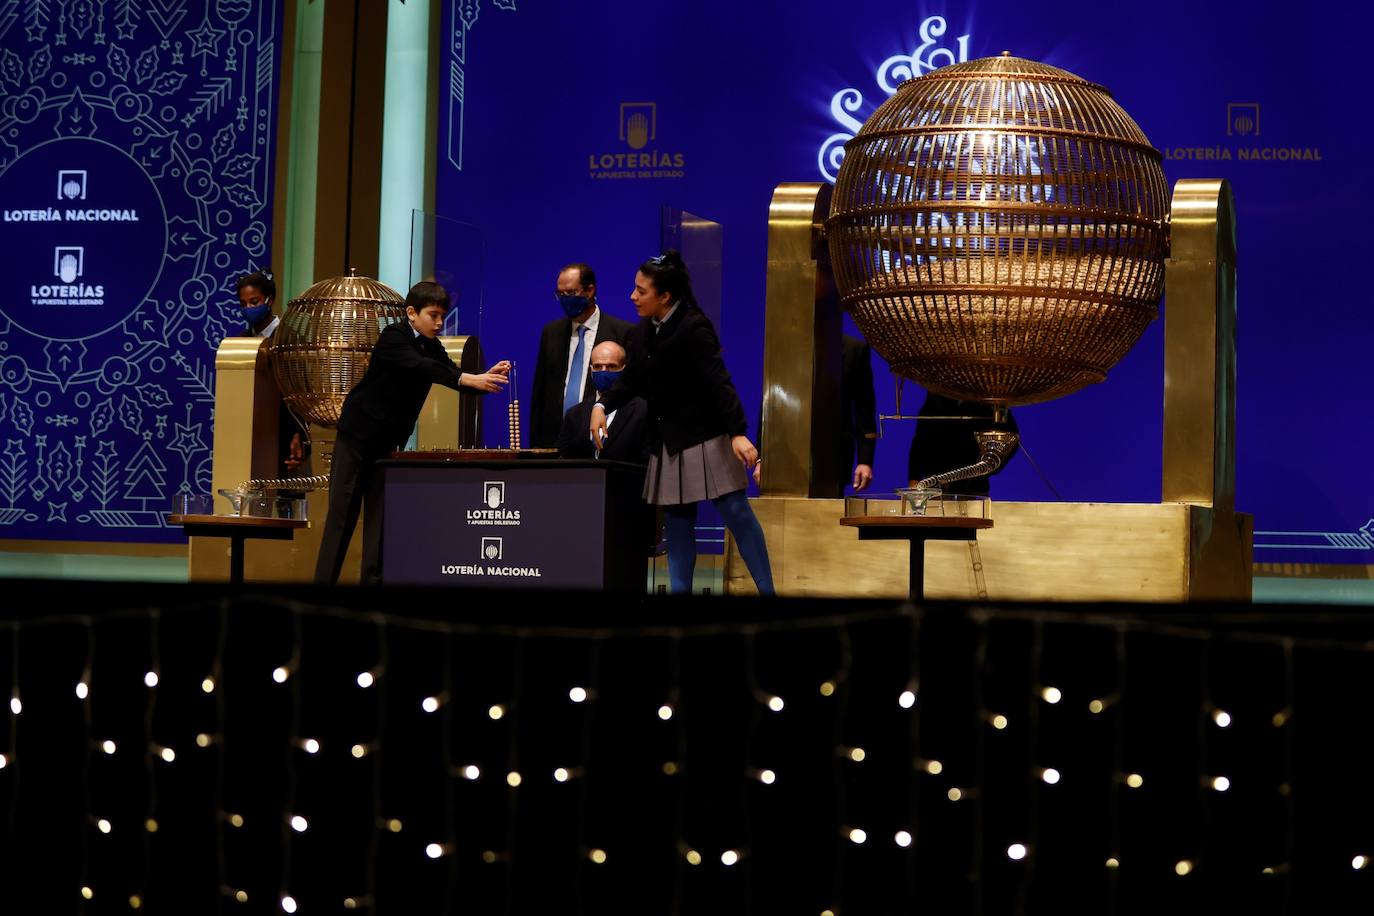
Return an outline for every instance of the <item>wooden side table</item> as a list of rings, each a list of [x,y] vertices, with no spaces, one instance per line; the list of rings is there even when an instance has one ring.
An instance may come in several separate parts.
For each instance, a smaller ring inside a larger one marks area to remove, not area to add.
[[[308,520],[270,517],[171,514],[168,518],[170,523],[181,525],[189,537],[226,537],[230,539],[230,584],[242,584],[244,576],[244,545],[248,538],[279,540],[292,540],[295,530],[309,527]]]
[[[993,527],[992,519],[973,517],[913,516],[895,516],[854,516],[840,518],[840,525],[857,528],[860,540],[906,540],[910,542],[909,572],[910,576],[909,596],[914,602],[924,598],[924,549],[927,540],[976,540],[976,531]]]

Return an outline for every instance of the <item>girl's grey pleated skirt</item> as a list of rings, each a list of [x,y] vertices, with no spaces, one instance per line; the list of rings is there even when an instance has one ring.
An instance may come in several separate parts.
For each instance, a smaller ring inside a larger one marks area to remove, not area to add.
[[[746,471],[733,451],[730,437],[723,434],[708,441],[689,447],[671,456],[665,446],[649,457],[643,497],[646,502],[655,505],[674,505],[694,503],[746,489],[748,482]]]

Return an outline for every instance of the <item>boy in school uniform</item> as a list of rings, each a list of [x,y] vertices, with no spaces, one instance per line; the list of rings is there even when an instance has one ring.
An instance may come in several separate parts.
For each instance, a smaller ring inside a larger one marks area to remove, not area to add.
[[[484,374],[462,373],[437,340],[451,302],[447,293],[437,282],[421,281],[409,291],[405,304],[407,321],[391,324],[381,332],[363,379],[350,390],[341,412],[330,477],[329,505],[315,575],[315,584],[334,584],[338,578],[360,509],[365,508],[362,583],[375,585],[380,579],[382,519],[382,477],[375,463],[406,444],[433,383],[456,389],[467,388],[486,393],[500,390],[507,383],[511,364],[503,359]]]

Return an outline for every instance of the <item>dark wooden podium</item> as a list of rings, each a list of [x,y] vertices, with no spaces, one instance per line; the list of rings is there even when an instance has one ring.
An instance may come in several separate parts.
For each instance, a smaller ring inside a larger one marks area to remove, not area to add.
[[[385,486],[381,580],[387,585],[431,585],[523,589],[582,589],[644,592],[646,585],[646,563],[653,535],[653,512],[642,500],[644,467],[613,461],[539,459],[511,460],[501,457],[435,459],[403,456],[380,462]]]

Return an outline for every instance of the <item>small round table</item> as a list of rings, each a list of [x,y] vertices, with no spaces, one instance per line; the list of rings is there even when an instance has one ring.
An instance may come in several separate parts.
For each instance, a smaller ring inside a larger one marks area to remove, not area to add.
[[[226,537],[230,539],[230,584],[242,584],[244,576],[244,546],[247,538],[282,540],[292,540],[295,530],[309,527],[308,520],[271,517],[172,514],[168,516],[168,522],[182,526],[188,536],[197,537]]]
[[[924,549],[927,540],[976,540],[976,531],[993,527],[993,519],[973,517],[915,516],[884,515],[880,516],[853,516],[840,518],[840,525],[857,528],[860,540],[907,540],[910,544],[909,569],[910,573],[909,596],[912,600],[921,600],[924,596]]]

